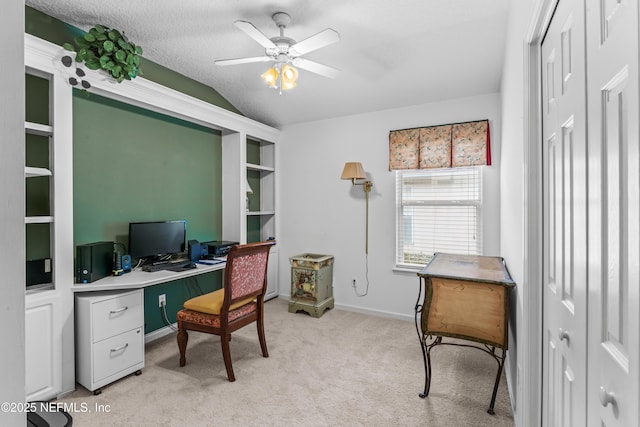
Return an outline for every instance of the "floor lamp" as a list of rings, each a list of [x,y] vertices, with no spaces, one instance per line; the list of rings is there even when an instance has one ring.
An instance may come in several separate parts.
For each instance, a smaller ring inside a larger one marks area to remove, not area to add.
[[[366,198],[366,217],[365,219],[366,225],[365,234],[366,232],[365,243],[365,253],[368,254],[368,195],[372,187],[372,182],[368,180],[361,163],[359,162],[346,162],[340,179],[351,180],[353,185],[362,185]],[[366,181],[356,182],[356,180],[364,180]]]

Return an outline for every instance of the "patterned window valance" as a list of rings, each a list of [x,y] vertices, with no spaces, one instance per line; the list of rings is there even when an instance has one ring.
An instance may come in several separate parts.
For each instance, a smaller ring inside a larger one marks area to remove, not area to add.
[[[488,120],[391,131],[389,135],[389,170],[410,169],[444,168],[483,165],[491,165],[490,146],[490,133]]]

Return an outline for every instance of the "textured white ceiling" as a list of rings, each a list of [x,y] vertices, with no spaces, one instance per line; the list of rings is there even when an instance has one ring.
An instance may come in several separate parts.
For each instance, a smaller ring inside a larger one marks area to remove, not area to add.
[[[248,117],[276,127],[290,124],[495,92],[499,91],[505,41],[508,0],[254,0],[129,0],[26,0],[25,4],[86,31],[97,23],[123,30],[132,41],[144,48],[144,57],[212,87]],[[296,88],[279,95],[277,91],[266,87],[259,76],[268,66],[267,62],[223,67],[214,65],[213,60],[262,55],[265,49],[232,24],[237,20],[250,21],[268,37],[277,36],[278,30],[270,16],[277,11],[287,12],[293,18],[284,35],[300,41],[328,27],[340,33],[341,41],[308,54],[304,57],[342,70],[338,78],[330,79],[301,70]]]

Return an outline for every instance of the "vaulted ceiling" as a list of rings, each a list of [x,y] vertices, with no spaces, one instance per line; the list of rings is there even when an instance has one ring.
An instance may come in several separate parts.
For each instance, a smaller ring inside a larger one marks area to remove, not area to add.
[[[114,0],[26,0],[27,5],[84,30],[100,23],[124,31],[130,40],[143,47],[145,57],[215,89],[246,116],[276,127],[290,124],[420,104],[499,91],[503,61],[509,0],[334,0],[312,1],[290,0],[137,0],[125,2]],[[279,11],[287,12],[292,19],[284,34],[298,42],[329,27],[339,33],[341,41],[306,54],[305,58],[342,70],[337,78],[329,79],[301,69],[296,88],[282,93],[267,87],[259,77],[270,65],[266,62],[220,67],[213,60],[264,55],[264,48],[233,25],[236,20],[249,21],[269,38],[280,33],[270,16]]]

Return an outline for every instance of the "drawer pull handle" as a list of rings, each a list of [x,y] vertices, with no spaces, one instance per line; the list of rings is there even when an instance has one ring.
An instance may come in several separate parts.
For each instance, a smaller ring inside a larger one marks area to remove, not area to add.
[[[128,308],[126,305],[125,307],[116,310],[112,310],[111,309],[110,314],[116,314],[127,310]]]
[[[118,352],[127,348],[129,344],[127,342],[126,344],[117,348],[109,350],[112,352]]]

